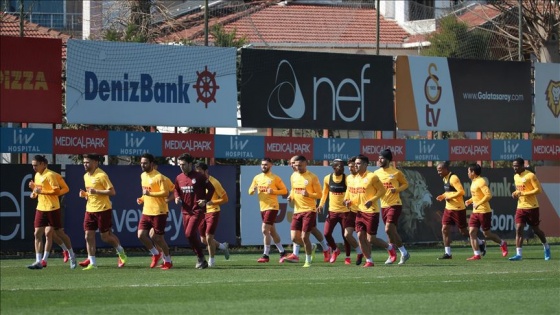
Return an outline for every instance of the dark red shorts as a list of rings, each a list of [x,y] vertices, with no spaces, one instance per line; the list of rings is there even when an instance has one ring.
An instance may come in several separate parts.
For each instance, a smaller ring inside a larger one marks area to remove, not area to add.
[[[455,225],[460,229],[467,228],[466,209],[460,210],[452,210],[444,209],[442,220],[442,225]]]
[[[36,210],[34,221],[34,227],[37,228],[41,227],[52,226],[55,230],[62,228],[61,210],[59,209],[50,211],[46,211]]]
[[[359,211],[356,216],[356,221],[355,228],[356,232],[361,232],[366,231],[366,233],[372,235],[376,235],[377,233],[379,222],[379,212],[373,213],[366,213]]]
[[[399,218],[402,212],[402,205],[394,205],[381,209],[382,217],[383,221],[385,224],[390,223],[397,225],[398,223]]]
[[[266,211],[261,211],[261,214],[262,222],[266,224],[273,225],[276,221],[277,216],[278,214],[278,210],[264,210]]]
[[[490,212],[486,213],[474,213],[470,214],[469,227],[473,227],[480,228],[484,231],[490,230],[491,228],[492,214],[493,213]]]
[[[537,226],[540,224],[540,220],[539,207],[535,208],[529,209],[516,209],[515,219],[515,223],[518,224],[524,224],[524,223],[530,226]]]
[[[316,228],[316,212],[302,212],[304,213],[300,213],[294,214],[291,223],[291,230],[307,232],[310,232],[315,226]]]
[[[204,236],[209,234],[214,236],[218,225],[220,214],[220,212],[212,212],[210,213],[205,213],[205,214],[204,218],[200,221],[198,229],[199,231],[200,236]]]
[[[357,212],[349,211],[351,212],[347,212],[346,215],[345,219],[343,223],[343,226],[346,230],[346,228],[350,228],[355,229],[356,217]]]
[[[152,227],[154,229],[154,233],[160,235],[164,235],[168,216],[168,214],[164,214],[152,216],[143,214],[140,220],[138,227],[139,230],[145,230],[149,231]]]
[[[112,209],[108,209],[100,212],[87,212],[85,213],[83,226],[85,231],[91,230],[95,231],[95,230],[99,229],[100,233],[104,233],[110,231],[112,227]]]

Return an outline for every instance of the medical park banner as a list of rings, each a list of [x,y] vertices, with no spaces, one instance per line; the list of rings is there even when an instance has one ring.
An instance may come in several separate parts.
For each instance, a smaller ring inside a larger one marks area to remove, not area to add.
[[[396,64],[396,109],[397,127],[401,130],[494,132],[531,132],[532,98],[531,73],[531,64],[526,62],[471,60],[434,57],[398,56]]]
[[[31,38],[23,37],[0,36],[0,47],[2,47],[0,55],[0,122],[29,123],[62,123],[62,39]]]
[[[68,123],[107,125],[146,125],[208,127],[237,127],[236,48],[186,46],[96,41],[69,40],[67,48],[67,75],[66,108]]]
[[[519,157],[529,160],[558,160],[560,156],[560,139],[539,139],[529,140],[509,139],[505,140],[475,139],[426,140],[416,139],[365,139],[253,136],[161,133],[116,131],[27,128],[0,128],[0,152],[5,153],[74,154],[94,153],[106,155],[131,156],[139,156],[145,153],[167,157],[178,156],[186,152],[197,158],[215,158],[256,159],[267,157],[274,159],[288,159],[295,155],[303,155],[312,160],[332,160],[336,158],[346,160],[358,154],[363,154],[371,160],[377,160],[381,151],[391,149],[394,161],[487,161],[512,160]]]
[[[535,63],[535,133],[554,134],[560,134],[560,63]]]
[[[241,49],[241,123],[243,127],[323,129],[368,130],[394,130],[393,79],[393,61],[391,56],[379,56],[253,49]]]

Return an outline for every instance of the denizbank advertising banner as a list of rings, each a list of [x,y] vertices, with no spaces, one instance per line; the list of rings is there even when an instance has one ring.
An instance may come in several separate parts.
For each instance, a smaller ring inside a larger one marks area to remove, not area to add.
[[[432,57],[398,56],[396,67],[396,109],[397,127],[402,130],[441,131],[531,132],[532,101],[531,64],[527,62],[515,62],[472,60]]]
[[[68,40],[66,107],[68,123],[115,125],[144,125],[210,127],[237,127],[236,48],[178,46],[115,42]]]
[[[560,63],[535,63],[535,133],[554,134],[560,134]]]

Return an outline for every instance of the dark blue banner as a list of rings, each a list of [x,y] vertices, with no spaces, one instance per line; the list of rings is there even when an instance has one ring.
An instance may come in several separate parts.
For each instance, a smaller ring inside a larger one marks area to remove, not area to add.
[[[361,151],[360,150],[360,139],[327,138],[315,138],[313,141],[313,160],[326,160],[341,159],[347,161],[350,157],[358,155]]]
[[[142,171],[139,165],[131,166],[120,166],[110,165],[101,167],[108,175],[114,186],[117,193],[112,199],[113,205],[113,231],[119,238],[123,247],[139,247],[143,246],[137,238],[137,230],[143,207],[136,203],[136,199],[141,196],[140,175]],[[85,248],[83,225],[83,219],[85,211],[85,200],[78,197],[78,190],[84,188],[83,174],[84,170],[83,166],[69,165],[66,170],[66,179],[71,191],[66,199],[67,210],[65,220],[65,228],[73,243],[74,248]],[[232,244],[236,244],[236,206],[237,202],[236,185],[236,171],[235,166],[209,166],[209,173],[218,179],[228,194],[229,202],[221,207],[221,212],[219,224],[215,237],[220,242],[226,241]],[[184,234],[180,206],[171,201],[169,205],[169,213],[165,236],[168,246],[189,246]],[[159,165],[158,170],[173,181],[180,172],[179,166]],[[107,247],[108,245],[102,242],[98,235],[98,247]]]
[[[217,135],[214,137],[215,141],[214,157],[219,158],[232,158],[236,159],[243,158],[255,159],[264,157],[264,137],[256,136],[244,136],[230,135],[226,136],[222,135]]]

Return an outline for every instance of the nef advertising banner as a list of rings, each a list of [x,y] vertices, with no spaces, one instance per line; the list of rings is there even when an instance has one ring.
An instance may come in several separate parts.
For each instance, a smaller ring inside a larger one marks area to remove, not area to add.
[[[1,247],[2,251],[8,250],[21,251],[34,251],[34,219],[37,203],[37,199],[31,199],[29,194],[33,191],[28,187],[29,181],[33,179],[34,173],[31,165],[0,164],[0,171],[2,175],[0,177],[0,233]],[[64,198],[61,198],[61,205],[63,217],[66,216],[66,208]],[[60,165],[49,165],[48,168],[56,172],[60,173]]]
[[[376,56],[269,50],[243,49],[241,55],[242,60],[241,65],[242,82],[241,87],[241,121],[243,127],[326,129],[367,130],[394,130],[393,79],[393,64],[391,56]]]
[[[58,39],[27,38],[0,36],[0,44],[1,48],[0,57],[0,122],[45,123],[62,123],[62,41]]]
[[[206,127],[237,127],[236,48],[202,47],[192,47],[129,43],[68,40],[67,89],[66,102],[68,123],[115,125],[152,125]]]
[[[451,131],[516,132],[531,132],[532,101],[531,66],[529,62],[512,62],[454,59],[450,58],[399,56],[397,60],[396,91],[396,112],[398,129],[405,130],[436,131],[440,130]]]
[[[560,134],[560,63],[535,63],[535,133]]]

